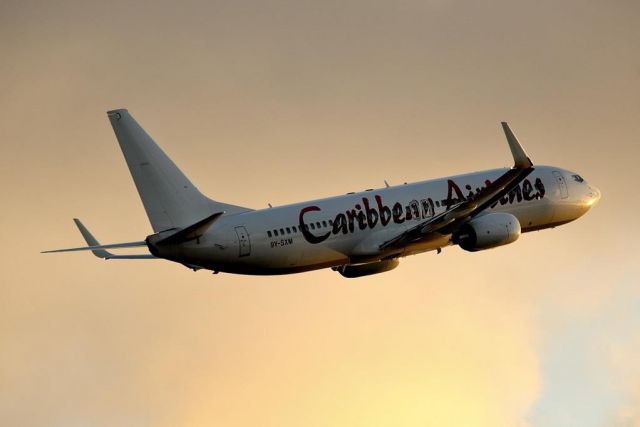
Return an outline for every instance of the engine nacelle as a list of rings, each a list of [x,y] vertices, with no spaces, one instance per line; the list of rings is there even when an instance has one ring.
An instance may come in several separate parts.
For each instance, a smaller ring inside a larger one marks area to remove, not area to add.
[[[463,225],[459,231],[453,235],[453,242],[458,245],[463,249],[471,252],[489,249],[511,243],[517,240],[521,233],[521,227],[519,221],[513,214],[506,213],[493,212],[474,219]]]
[[[392,259],[390,260],[384,260],[365,264],[353,265],[347,265],[335,269],[343,276],[349,278],[353,278],[376,274],[392,270],[399,265],[399,259]]]

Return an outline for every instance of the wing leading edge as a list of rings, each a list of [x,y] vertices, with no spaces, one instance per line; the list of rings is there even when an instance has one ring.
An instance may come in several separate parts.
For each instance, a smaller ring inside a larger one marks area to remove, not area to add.
[[[514,166],[508,171],[472,197],[453,206],[448,210],[437,215],[415,226],[380,245],[379,250],[386,250],[401,247],[409,243],[417,242],[428,238],[431,233],[449,234],[455,231],[464,223],[492,205],[509,192],[534,170],[532,162],[506,122],[501,122],[502,126],[514,160]]]

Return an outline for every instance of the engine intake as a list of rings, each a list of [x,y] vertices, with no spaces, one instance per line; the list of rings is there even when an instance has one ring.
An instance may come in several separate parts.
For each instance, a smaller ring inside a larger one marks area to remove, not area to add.
[[[474,219],[463,225],[459,231],[453,235],[453,242],[458,245],[464,250],[472,252],[489,249],[511,243],[517,240],[521,233],[521,227],[519,221],[513,214],[506,213],[493,212]]]

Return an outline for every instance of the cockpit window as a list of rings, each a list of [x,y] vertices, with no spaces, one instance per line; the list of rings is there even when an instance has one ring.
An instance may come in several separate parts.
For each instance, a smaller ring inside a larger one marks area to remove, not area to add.
[[[579,175],[572,175],[573,179],[578,182],[580,183],[584,182],[584,179]]]

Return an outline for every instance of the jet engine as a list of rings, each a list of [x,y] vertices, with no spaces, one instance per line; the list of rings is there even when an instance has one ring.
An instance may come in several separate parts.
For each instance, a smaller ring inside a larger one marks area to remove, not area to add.
[[[462,249],[472,252],[489,249],[511,243],[517,240],[521,233],[521,227],[519,221],[513,214],[494,212],[476,218],[464,224],[458,232],[453,235],[453,243],[458,244]]]
[[[353,278],[376,274],[392,270],[399,265],[399,260],[395,259],[388,260],[383,260],[375,262],[355,265],[346,265],[335,268],[343,277],[349,278]]]

